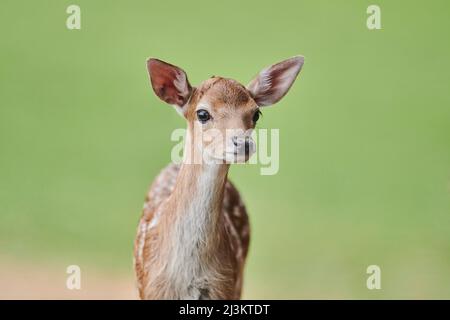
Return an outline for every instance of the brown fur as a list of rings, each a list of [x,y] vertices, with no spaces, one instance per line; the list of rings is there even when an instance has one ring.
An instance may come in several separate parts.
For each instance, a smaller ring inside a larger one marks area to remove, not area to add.
[[[230,181],[226,180],[223,190],[223,199],[220,205],[222,207],[220,215],[217,219],[213,234],[215,234],[208,246],[215,249],[216,257],[204,257],[208,259],[213,259],[217,261],[218,273],[222,275],[223,280],[218,281],[217,285],[209,284],[209,297],[214,299],[240,299],[243,269],[248,250],[250,237],[250,228],[245,206],[241,200],[238,192]],[[160,227],[153,228],[147,233],[142,232],[142,227],[148,227],[154,216],[156,210],[174,191],[176,183],[180,170],[180,165],[170,165],[163,170],[149,190],[142,216],[139,223],[137,235],[135,242],[135,268],[140,298],[145,299],[168,299],[181,298],[171,296],[171,292],[167,292],[166,284],[171,280],[163,277],[155,282],[155,286],[150,288],[146,286],[149,280],[149,273],[160,268],[157,264],[164,263],[165,254],[171,249],[166,247],[169,243],[166,232],[174,222],[175,216],[167,214],[160,218]],[[143,236],[145,244],[142,254],[138,253],[139,244]],[[167,213],[177,211],[173,208],[166,208]],[[152,261],[150,268],[145,268],[149,266],[149,261]],[[159,183],[165,181],[162,187]]]
[[[150,188],[139,224],[134,250],[136,275],[140,297],[144,299],[239,299],[241,294],[244,263],[248,252],[250,233],[247,213],[238,192],[227,178],[229,166],[227,157],[239,155],[246,162],[251,151],[240,154],[243,137],[246,145],[252,142],[250,134],[255,125],[253,118],[260,107],[270,105],[280,100],[288,91],[303,65],[303,57],[297,56],[266,68],[259,73],[247,88],[234,80],[215,76],[205,81],[196,88],[190,85],[186,74],[182,69],[157,59],[148,59],[147,64],[153,90],[160,99],[175,106],[188,122],[188,128],[184,159],[182,166],[169,165],[157,178]],[[207,156],[223,162],[214,164],[191,162],[196,156],[197,150],[207,146],[201,135],[212,131],[221,133],[227,143]],[[205,109],[209,115],[206,120],[197,118],[198,109]],[[228,135],[231,128],[232,134]]]
[[[165,264],[170,257],[173,232],[173,227],[182,216],[193,194],[198,187],[195,179],[203,169],[201,164],[183,164],[182,166],[170,165],[163,170],[151,187],[147,196],[135,243],[135,267],[140,297],[144,299],[181,299],[186,297],[178,295],[175,280],[170,278],[169,272],[164,272],[169,268]],[[204,260],[204,264],[210,266],[212,275],[207,280],[198,299],[240,299],[244,265],[248,250],[250,235],[250,228],[246,210],[237,190],[227,178],[228,165],[222,163],[215,192],[215,208],[210,209],[211,213],[208,236],[198,248],[199,254]],[[255,103],[245,88],[234,80],[216,77],[205,81],[200,87],[194,90],[189,102],[183,111],[188,122],[188,130],[192,133],[193,122],[196,121],[196,106],[201,101],[207,101],[215,117],[230,117],[229,121],[220,125],[218,129],[239,128],[246,130],[254,126],[251,119],[257,107]],[[158,210],[161,211],[159,220],[156,226],[149,228]],[[193,148],[193,144],[185,148]],[[214,212],[218,212],[215,217]]]

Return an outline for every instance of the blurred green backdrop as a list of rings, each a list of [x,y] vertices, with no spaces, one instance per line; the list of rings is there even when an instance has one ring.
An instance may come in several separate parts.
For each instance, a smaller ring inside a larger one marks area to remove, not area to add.
[[[156,174],[170,161],[171,130],[184,126],[184,121],[169,107],[158,100],[150,89],[145,63],[147,56],[157,57],[185,68],[193,85],[213,75],[232,77],[246,84],[261,68],[296,54],[304,54],[306,62],[299,78],[285,99],[274,108],[264,109],[259,128],[280,128],[280,172],[273,176],[259,176],[259,166],[232,166],[231,176],[246,201],[252,224],[252,240],[245,281],[244,298],[450,298],[450,86],[449,1],[410,2],[406,1],[376,1],[381,8],[382,30],[368,31],[366,8],[374,1],[260,1],[18,1],[2,0],[0,15],[0,258],[17,257],[31,261],[54,261],[92,265],[132,277],[132,244],[146,189]],[[382,269],[382,289],[371,291],[366,288],[366,268],[373,263]],[[66,7],[72,3],[81,6],[81,30],[66,29]]]

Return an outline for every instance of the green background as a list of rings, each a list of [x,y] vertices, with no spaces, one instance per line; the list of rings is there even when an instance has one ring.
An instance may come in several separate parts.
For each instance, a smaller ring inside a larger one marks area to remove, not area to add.
[[[0,259],[16,258],[51,263],[76,263],[132,277],[132,245],[146,189],[159,170],[170,161],[171,132],[185,124],[176,112],[157,99],[150,88],[145,63],[150,55],[183,67],[194,85],[214,74],[233,78],[245,84],[263,67],[297,54],[305,55],[304,69],[289,93],[276,107],[265,109],[258,127],[280,129],[280,170],[276,176],[260,176],[258,165],[232,166],[230,176],[244,197],[252,223],[252,241],[246,270],[244,298],[450,298],[450,36],[449,1],[376,1],[381,8],[382,30],[368,30],[366,9],[373,1],[138,1],[1,1],[0,21]],[[366,267],[372,264],[382,267],[382,290],[366,289]],[[66,7],[72,3],[81,6],[81,30],[66,29]]]

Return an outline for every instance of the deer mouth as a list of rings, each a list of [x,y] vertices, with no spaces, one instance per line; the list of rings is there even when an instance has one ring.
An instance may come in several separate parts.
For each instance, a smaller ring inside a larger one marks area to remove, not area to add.
[[[227,162],[232,163],[244,163],[248,161],[251,155],[251,153],[247,151],[243,152],[235,151],[231,152],[227,152],[224,154],[224,158]]]

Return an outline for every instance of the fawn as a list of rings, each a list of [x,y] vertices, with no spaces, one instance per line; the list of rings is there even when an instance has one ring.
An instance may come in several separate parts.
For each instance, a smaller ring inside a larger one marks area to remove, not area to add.
[[[152,58],[146,61],[152,87],[156,95],[165,102],[174,106],[187,121],[187,128],[182,165],[171,164],[162,171],[150,187],[139,224],[134,249],[134,262],[140,299],[240,299],[244,264],[248,252],[250,233],[248,216],[238,191],[227,178],[230,163],[246,162],[256,148],[250,135],[259,117],[259,108],[276,103],[287,93],[301,69],[304,61],[303,57],[296,56],[263,69],[246,87],[234,80],[215,76],[195,87],[191,86],[185,72],[174,65]],[[192,157],[209,144],[200,136],[210,130],[239,132],[228,137],[225,133],[225,140],[212,154],[202,155],[201,160],[209,159],[214,161],[202,161],[193,163]]]

